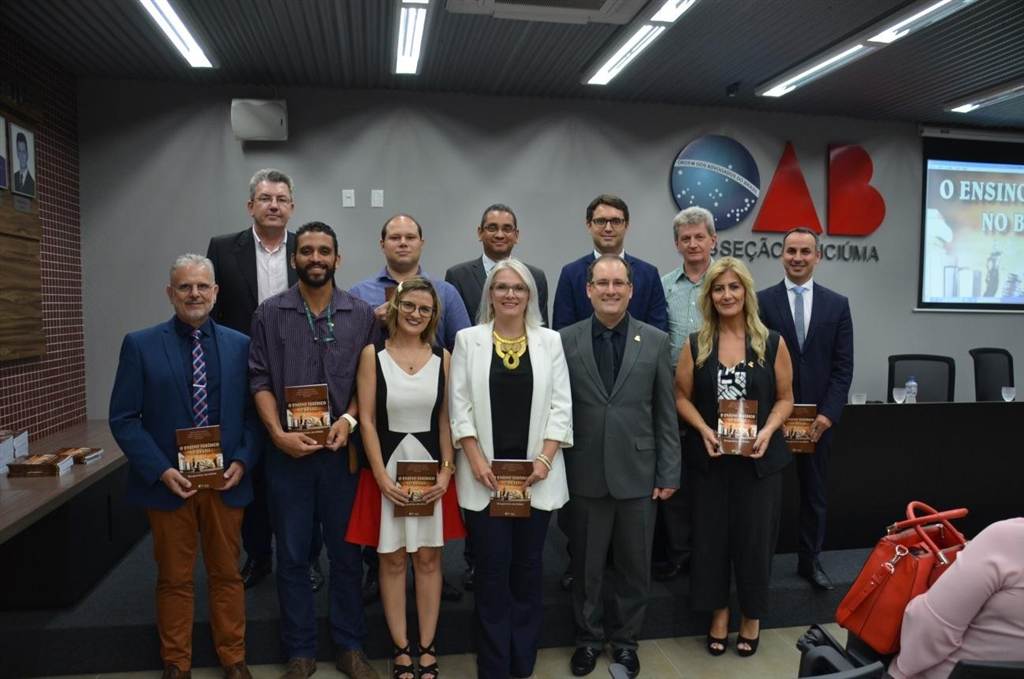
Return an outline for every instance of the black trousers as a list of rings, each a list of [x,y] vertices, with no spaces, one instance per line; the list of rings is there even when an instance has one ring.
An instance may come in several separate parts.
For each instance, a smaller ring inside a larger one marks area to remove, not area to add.
[[[691,562],[691,606],[696,610],[715,610],[729,606],[730,580],[734,574],[741,612],[748,618],[759,619],[767,613],[768,593],[772,558],[777,543],[781,509],[782,473],[778,472],[763,478],[757,478],[753,461],[737,456],[725,456],[710,460],[708,472],[689,468],[692,499],[693,552]]]
[[[488,509],[464,512],[466,522],[475,539],[476,576],[474,594],[476,621],[478,677],[482,679],[507,679],[512,676],[527,677],[533,673],[542,623],[542,555],[551,513],[533,508],[529,518],[491,518]]]
[[[827,495],[827,475],[828,459],[831,446],[831,436],[826,440],[820,441],[814,453],[795,455],[800,489],[800,501],[798,525],[798,550],[800,562],[804,563],[817,558],[822,550],[826,527]]]

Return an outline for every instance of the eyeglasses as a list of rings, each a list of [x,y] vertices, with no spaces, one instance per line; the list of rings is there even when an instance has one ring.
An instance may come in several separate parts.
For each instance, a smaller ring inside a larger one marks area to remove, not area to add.
[[[600,289],[616,289],[616,290],[625,288],[631,285],[630,281],[619,279],[608,280],[606,279],[592,280],[590,283],[593,287]]]
[[[283,207],[291,206],[292,202],[292,199],[288,197],[278,196],[272,196],[263,194],[256,197],[254,201],[264,206],[270,205],[275,203]]]
[[[606,225],[610,225],[615,228],[622,227],[626,222],[626,220],[620,217],[608,218],[599,217],[591,219],[591,223],[601,228],[605,227]]]
[[[208,295],[212,290],[213,286],[206,283],[192,284],[182,283],[174,287],[174,288],[178,294],[185,295],[191,294],[194,288],[200,295]]]
[[[428,317],[432,316],[434,313],[434,308],[430,306],[419,306],[412,302],[406,300],[398,301],[398,307],[401,312],[407,314],[411,314],[418,311],[421,316]]]
[[[510,225],[501,225],[490,223],[481,227],[483,231],[493,235],[499,232],[505,235],[509,235],[513,234],[517,231],[517,227]]]
[[[511,285],[503,283],[499,283],[492,286],[493,292],[499,296],[504,296],[511,292],[514,296],[519,297],[525,296],[529,293],[529,289],[526,285],[520,284]]]

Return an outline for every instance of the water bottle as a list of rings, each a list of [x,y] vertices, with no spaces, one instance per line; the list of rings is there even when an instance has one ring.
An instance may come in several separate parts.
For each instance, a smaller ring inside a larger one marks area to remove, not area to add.
[[[906,396],[906,403],[917,403],[918,384],[914,376],[910,376],[905,384]]]

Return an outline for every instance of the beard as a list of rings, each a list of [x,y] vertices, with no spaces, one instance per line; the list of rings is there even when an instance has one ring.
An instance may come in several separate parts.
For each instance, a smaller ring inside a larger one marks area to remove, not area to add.
[[[319,288],[324,286],[328,283],[333,281],[333,277],[335,273],[335,267],[329,267],[325,269],[322,278],[315,278],[310,271],[310,266],[303,268],[297,268],[296,273],[299,279],[308,286],[314,288]]]

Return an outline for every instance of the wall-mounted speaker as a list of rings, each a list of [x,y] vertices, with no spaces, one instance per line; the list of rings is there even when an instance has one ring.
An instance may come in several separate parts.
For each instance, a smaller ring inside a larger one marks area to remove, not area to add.
[[[235,137],[244,141],[284,141],[288,139],[287,105],[285,100],[242,99],[233,99],[231,105],[231,125]]]

